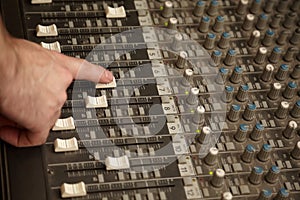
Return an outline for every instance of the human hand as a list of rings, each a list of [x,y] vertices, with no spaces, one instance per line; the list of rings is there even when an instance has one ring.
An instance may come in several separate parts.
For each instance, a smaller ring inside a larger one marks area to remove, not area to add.
[[[43,144],[46,140],[50,130],[60,115],[60,110],[67,98],[66,90],[73,79],[84,79],[96,82],[107,83],[112,81],[113,77],[111,73],[103,68],[92,64],[80,59],[65,56],[56,52],[45,49],[38,45],[25,40],[16,39],[9,36],[5,43],[5,51],[4,55],[0,56],[0,117],[0,138],[8,143],[18,147],[34,146]]]

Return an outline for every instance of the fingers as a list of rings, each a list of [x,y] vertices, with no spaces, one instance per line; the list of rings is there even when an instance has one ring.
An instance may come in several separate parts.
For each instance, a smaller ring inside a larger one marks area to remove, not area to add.
[[[100,66],[95,65],[84,60],[76,58],[65,56],[61,54],[58,54],[57,57],[59,58],[59,62],[64,64],[65,67],[70,71],[73,76],[74,79],[83,79],[91,81],[98,83],[98,82],[103,83],[108,83],[112,81],[113,80],[113,76],[111,72]]]
[[[26,130],[8,126],[3,126],[5,127],[0,127],[0,139],[14,146],[18,147],[22,147],[37,146],[42,144],[45,143],[46,140],[48,136],[48,132],[47,131],[38,133],[34,133]]]

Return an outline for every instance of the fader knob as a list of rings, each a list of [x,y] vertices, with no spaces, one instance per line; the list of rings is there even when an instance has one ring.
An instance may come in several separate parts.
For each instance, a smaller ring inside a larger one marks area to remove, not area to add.
[[[201,131],[197,138],[198,142],[201,144],[205,144],[209,142],[209,138],[211,133],[211,128],[207,126],[204,126]]]
[[[217,187],[219,188],[220,186],[221,188],[224,183],[225,171],[222,169],[216,169],[216,171],[214,171],[213,176],[211,180],[211,182],[212,186]]]
[[[201,0],[199,0],[196,4],[195,8],[194,9],[193,14],[198,17],[202,16],[205,8],[205,2]]]
[[[218,44],[218,47],[222,49],[225,49],[229,47],[230,33],[226,32],[223,32],[221,36],[220,40]]]
[[[218,156],[218,149],[214,147],[213,147],[209,149],[209,153],[205,156],[207,157],[204,157],[204,162],[208,165],[212,166],[216,163]]]
[[[289,82],[286,87],[284,91],[283,92],[283,97],[287,99],[289,99],[293,98],[295,94],[297,89],[297,85],[296,82],[292,82],[294,81],[290,82]]]
[[[243,22],[242,27],[243,30],[248,31],[252,29],[253,28],[255,16],[252,14],[247,14]]]
[[[255,115],[256,105],[254,104],[248,104],[246,107],[246,108],[243,114],[243,118],[248,121],[250,121],[254,119]]]
[[[222,52],[218,50],[214,50],[212,53],[212,54],[211,58],[212,56],[213,65],[219,65],[221,60],[222,54]]]
[[[226,103],[231,102],[233,98],[234,88],[231,86],[227,85],[226,87],[225,85],[225,90],[222,96],[221,95],[222,101],[224,101]]]
[[[188,86],[192,85],[193,80],[192,78],[193,74],[193,70],[191,69],[186,69],[184,72],[183,78],[181,82],[183,86]]]
[[[254,48],[258,46],[260,39],[260,35],[261,35],[259,31],[258,30],[254,30],[251,35],[248,41],[248,44],[249,46]]]
[[[203,16],[202,18],[199,26],[198,29],[201,33],[205,33],[208,32],[211,19],[210,21],[210,18],[207,16]]]
[[[224,192],[222,195],[222,200],[232,200],[233,198],[233,194],[232,196],[231,192]]]
[[[236,11],[237,14],[242,15],[246,13],[248,5],[248,0],[240,0],[237,8]]]
[[[261,191],[259,197],[258,196],[257,200],[271,200],[272,194],[273,193],[269,190],[264,189],[264,190]]]
[[[273,43],[274,35],[275,35],[274,31],[273,31],[270,29],[269,28],[266,32],[266,33],[262,41],[262,43],[263,45],[268,47],[272,45]]]
[[[192,119],[195,124],[200,125],[204,124],[205,119],[204,116],[205,110],[204,106],[200,105],[202,106],[198,106],[193,116],[193,119]]]
[[[268,94],[268,96],[271,100],[275,100],[279,98],[278,97],[280,96],[281,87],[282,87],[280,83],[273,83],[270,90]]]
[[[285,101],[282,101],[279,106],[277,110],[275,112],[275,116],[280,119],[283,119],[287,117],[289,107],[289,103]]]
[[[299,79],[300,77],[300,64],[299,64],[295,66],[293,71],[290,76],[294,79]]]
[[[245,102],[248,98],[248,96],[249,86],[247,85],[241,85],[239,88],[238,93],[237,91],[236,99],[241,102]]]
[[[170,1],[166,1],[164,4],[162,12],[162,16],[165,18],[169,18],[173,16],[173,3]]]
[[[300,100],[298,100],[294,105],[291,111],[291,116],[295,118],[299,118],[300,116]]]
[[[273,183],[277,182],[279,175],[280,171],[279,167],[278,167],[274,165],[269,169],[269,170],[265,177],[265,180],[269,183],[273,184]]]
[[[167,28],[169,29],[167,30],[169,34],[176,34],[177,30],[177,26],[178,22],[177,18],[172,17],[170,18],[169,19]]]
[[[287,10],[289,1],[287,0],[280,0],[277,6],[277,11],[281,13],[285,12]]]
[[[259,15],[258,20],[256,24],[256,28],[259,30],[261,30],[265,29],[266,26],[268,21],[268,16],[264,13],[263,13]]]
[[[235,122],[239,120],[239,113],[241,109],[241,106],[239,105],[234,105],[236,104],[232,105],[229,112],[227,117],[230,121]]]
[[[228,66],[233,65],[235,63],[236,51],[234,49],[230,49],[230,51],[229,49],[224,60],[224,64]]]
[[[264,80],[262,81],[267,82],[271,80],[274,70],[274,66],[271,64],[267,64],[261,76],[261,80]]]
[[[264,126],[262,124],[258,123],[254,126],[254,127],[251,133],[250,134],[250,138],[255,141],[259,141],[262,137],[264,130]]]
[[[255,185],[257,185],[261,183],[263,174],[263,168],[258,166],[257,166],[253,168],[252,169],[252,170],[249,176],[249,182]]]
[[[224,27],[224,17],[222,16],[217,16],[216,21],[215,19],[215,23],[212,28],[215,32],[219,32],[223,31]]]
[[[250,12],[254,14],[257,14],[260,10],[262,2],[261,0],[253,0],[252,4],[251,5]]]
[[[276,44],[283,45],[286,43],[287,39],[290,34],[290,31],[286,30],[283,30],[279,35],[276,41],[278,43]]]
[[[283,188],[281,188],[278,192],[274,199],[275,200],[288,200],[289,198],[289,191],[287,189]]]
[[[274,47],[269,58],[269,60],[270,62],[276,64],[274,63],[278,63],[279,60],[281,55],[282,51],[279,47]]]
[[[280,14],[275,14],[272,18],[272,20],[270,24],[270,28],[271,27],[275,29],[280,27],[280,24],[282,17]]]
[[[231,82],[237,84],[235,83],[239,83],[241,81],[243,72],[243,68],[239,67],[241,66],[236,66],[233,71],[231,76],[230,79]]]
[[[257,156],[258,160],[263,161],[261,162],[265,162],[270,158],[271,150],[272,150],[271,146],[267,144],[263,144],[262,148],[261,149],[258,153]]]
[[[240,124],[238,129],[234,136],[234,139],[239,142],[244,142],[246,140],[247,136],[248,129],[248,125],[244,124]]]
[[[209,50],[214,48],[215,38],[216,40],[216,35],[212,33],[208,33],[205,40],[204,45],[203,45],[205,49]]]
[[[295,20],[296,22],[297,17],[297,13],[293,12],[288,13],[285,17],[285,21],[284,19],[283,26],[286,28],[292,28],[294,24]]]
[[[209,16],[213,16],[217,15],[218,11],[219,2],[216,0],[212,0],[207,11],[207,13]]]
[[[297,125],[296,121],[289,121],[285,129],[282,134],[283,134],[284,137],[288,139],[290,139],[294,137],[297,127]]]
[[[186,52],[184,51],[180,51],[180,52],[177,59],[176,64],[177,68],[182,69],[186,67],[187,59],[188,56]]]
[[[191,89],[188,96],[186,100],[188,104],[193,105],[197,104],[198,103],[198,99],[199,89],[195,87],[193,88],[191,88]]]
[[[249,144],[248,144],[245,149],[242,155],[241,156],[242,161],[243,161],[247,163],[251,163],[252,159],[253,160],[255,152],[255,149],[253,145]]]
[[[294,159],[299,160],[300,160],[300,141],[298,141],[295,146],[293,150],[291,151],[291,155]]]
[[[263,64],[265,62],[267,55],[267,48],[265,47],[260,47],[257,52],[256,57],[255,55],[254,61],[258,64]]]
[[[286,53],[283,57],[284,60],[288,62],[289,62],[293,61],[295,53],[299,50],[295,47],[289,47],[286,52]]]
[[[294,45],[298,45],[300,42],[300,28],[297,28],[294,32],[290,40],[290,43]]]
[[[280,66],[276,74],[275,78],[280,81],[282,81],[286,80],[286,78],[288,74],[289,69],[289,65],[285,64],[284,64],[280,65]]]

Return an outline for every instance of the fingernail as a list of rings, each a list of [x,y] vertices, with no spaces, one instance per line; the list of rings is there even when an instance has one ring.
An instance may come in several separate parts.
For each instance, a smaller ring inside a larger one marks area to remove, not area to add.
[[[110,71],[106,70],[105,71],[101,79],[101,82],[109,83],[110,82],[113,80],[113,75]]]

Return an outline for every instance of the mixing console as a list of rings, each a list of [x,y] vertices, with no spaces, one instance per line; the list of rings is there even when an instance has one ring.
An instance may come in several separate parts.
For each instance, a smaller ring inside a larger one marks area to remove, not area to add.
[[[48,49],[70,56],[81,58],[106,67],[113,72],[115,80],[107,85],[75,80],[67,90],[68,98],[61,111],[61,116],[51,131],[46,144],[41,147],[18,149],[1,143],[2,198],[12,200],[70,199],[83,200],[177,200],[191,199],[300,200],[300,136],[299,132],[300,112],[300,7],[300,0],[176,0],[170,1],[158,0],[11,0],[3,4],[3,16],[11,33],[37,43]]]

